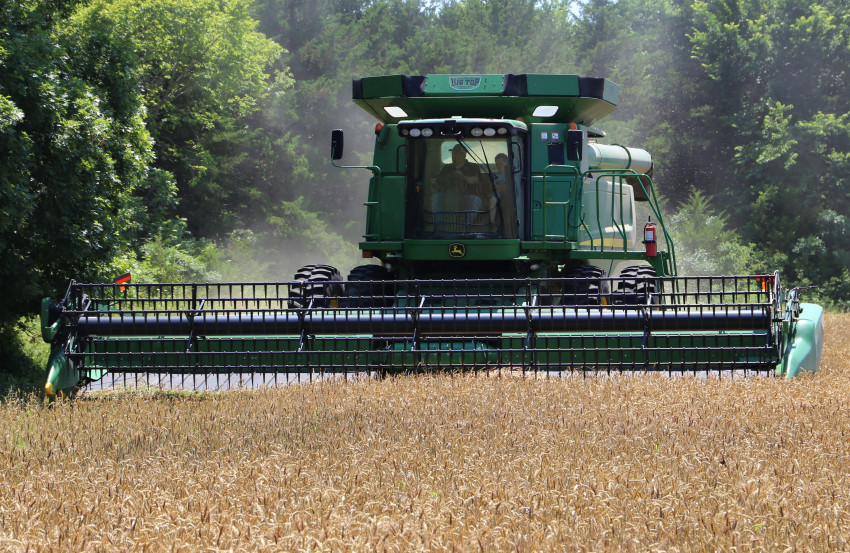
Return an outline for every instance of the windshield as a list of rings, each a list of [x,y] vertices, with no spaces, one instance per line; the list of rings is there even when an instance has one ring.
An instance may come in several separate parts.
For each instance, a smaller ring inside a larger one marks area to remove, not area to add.
[[[438,239],[483,238],[517,238],[515,182],[518,176],[518,163],[513,162],[509,138],[476,139],[451,138],[409,140],[410,151],[407,226],[407,235],[411,237]]]

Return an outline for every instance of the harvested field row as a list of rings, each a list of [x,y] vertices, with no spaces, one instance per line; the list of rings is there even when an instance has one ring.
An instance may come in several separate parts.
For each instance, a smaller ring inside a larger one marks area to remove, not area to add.
[[[14,551],[215,550],[359,551],[464,550],[468,551],[607,550],[725,551],[734,550],[850,551],[850,315],[829,315],[824,365],[817,375],[796,380],[667,378],[656,375],[546,380],[445,375],[358,382],[330,382],[269,390],[169,397],[160,392],[57,404],[50,408],[36,402],[6,401],[0,408],[0,548]]]

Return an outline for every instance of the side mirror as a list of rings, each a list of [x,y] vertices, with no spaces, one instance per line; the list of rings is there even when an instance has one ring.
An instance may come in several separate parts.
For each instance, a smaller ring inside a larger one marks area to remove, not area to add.
[[[572,161],[582,161],[584,142],[584,131],[571,129],[567,131],[567,160]]]
[[[343,155],[343,151],[344,139],[342,130],[337,129],[332,131],[332,152],[331,152],[333,160],[337,160],[341,159]]]

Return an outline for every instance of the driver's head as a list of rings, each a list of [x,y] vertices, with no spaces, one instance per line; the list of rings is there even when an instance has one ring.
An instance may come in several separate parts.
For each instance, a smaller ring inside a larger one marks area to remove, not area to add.
[[[459,165],[463,164],[466,160],[466,149],[460,144],[458,144],[451,149],[452,155],[452,161],[454,165]]]

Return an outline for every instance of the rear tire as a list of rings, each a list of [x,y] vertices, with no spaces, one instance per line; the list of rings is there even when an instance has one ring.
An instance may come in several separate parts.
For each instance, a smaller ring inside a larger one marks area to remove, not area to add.
[[[563,295],[561,306],[608,305],[610,293],[610,283],[605,278],[605,271],[597,266],[585,265],[568,270],[563,277],[580,280],[564,282]]]
[[[385,307],[392,305],[393,301],[392,288],[389,284],[390,274],[386,268],[380,265],[362,265],[353,268],[349,274],[345,288],[345,295],[341,306],[355,308],[362,308]]]
[[[289,295],[289,308],[308,308],[312,299],[312,307],[317,308],[338,307],[338,297],[342,295],[341,275],[336,268],[328,265],[315,264],[304,266],[295,273],[294,278],[295,282],[290,286]]]
[[[639,305],[656,304],[658,303],[656,278],[658,278],[654,267],[644,265],[626,267],[620,271],[621,280],[618,281],[616,291],[613,298],[616,305]]]

